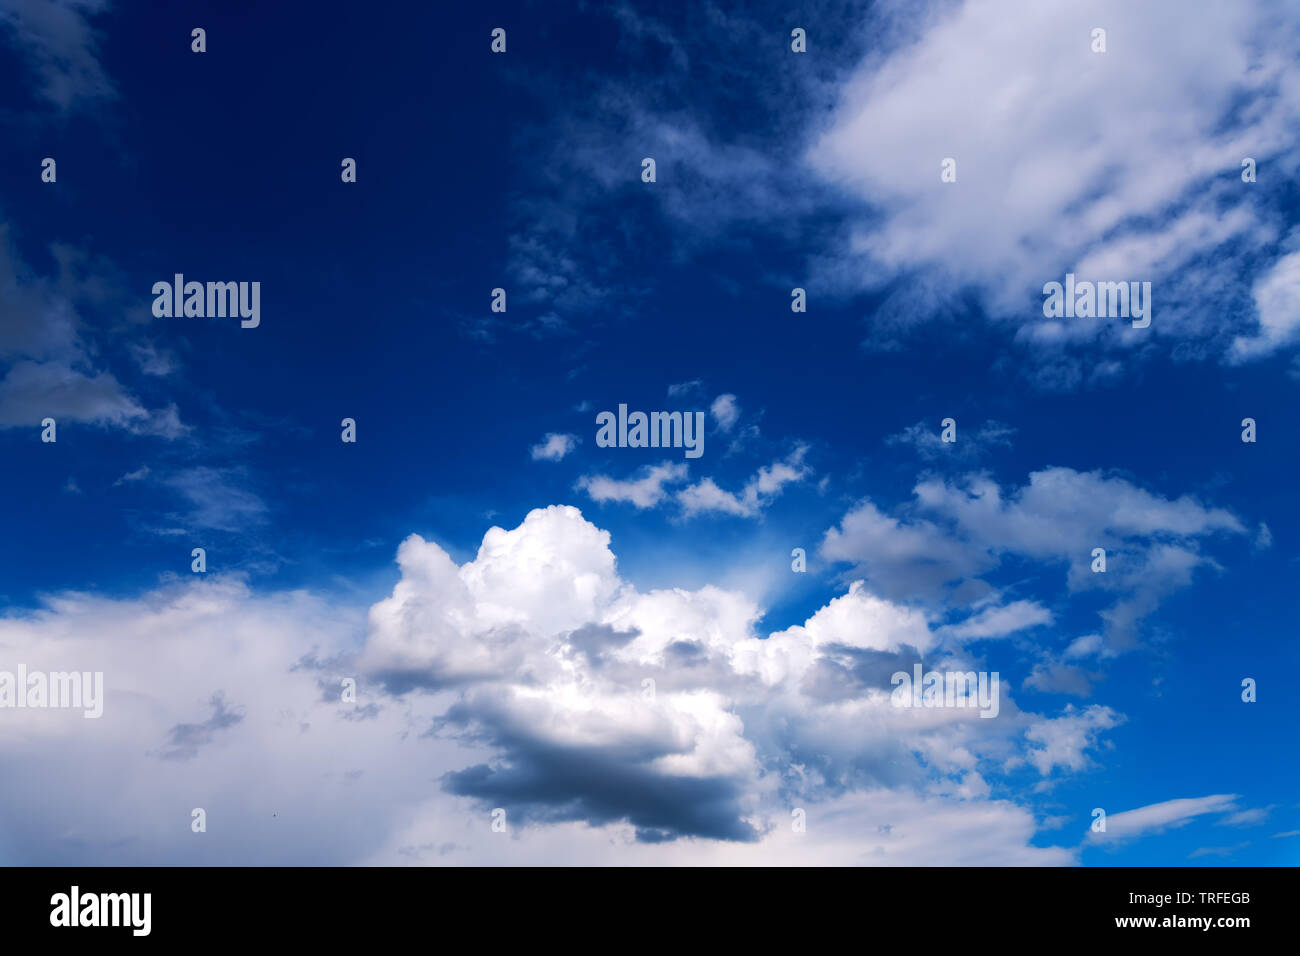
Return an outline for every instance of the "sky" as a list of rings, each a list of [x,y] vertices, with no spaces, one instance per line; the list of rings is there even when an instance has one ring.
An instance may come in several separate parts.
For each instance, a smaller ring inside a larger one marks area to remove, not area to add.
[[[372,4],[334,11],[294,4],[0,0],[0,848],[4,865],[1293,865],[1300,861],[1300,774],[1295,737],[1300,510],[1293,495],[1300,372],[1300,10],[1267,0],[1221,5],[1030,0],[789,4]],[[102,709],[5,705],[4,674],[103,673]],[[1149,316],[1048,314],[1048,285],[1079,280],[1145,287]],[[154,286],[183,281],[258,284],[257,317],[170,313]],[[601,415],[675,411],[704,426],[695,449],[610,442]],[[915,668],[997,680],[993,707],[960,697],[936,707],[897,691]]]

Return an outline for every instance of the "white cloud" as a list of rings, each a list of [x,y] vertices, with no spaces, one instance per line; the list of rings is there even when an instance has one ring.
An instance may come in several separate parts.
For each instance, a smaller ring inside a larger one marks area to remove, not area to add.
[[[644,467],[641,478],[625,480],[617,480],[604,475],[582,476],[576,486],[586,491],[593,500],[599,502],[628,502],[641,509],[654,508],[666,495],[665,484],[674,483],[685,479],[688,468],[682,463],[665,462],[658,465]]]
[[[762,513],[787,485],[804,480],[812,471],[803,461],[807,447],[800,446],[784,459],[759,468],[738,494],[725,490],[710,476],[678,490],[671,498],[677,502],[685,519],[709,513],[727,514],[739,517],[753,517]],[[652,508],[671,499],[667,486],[687,480],[688,468],[684,463],[665,462],[655,466],[645,466],[635,478],[620,480],[603,475],[588,475],[578,479],[577,486],[597,502],[628,502],[640,509]]]
[[[558,857],[603,866],[985,866],[989,865],[1060,866],[1077,863],[1071,849],[1032,846],[1036,829],[1033,815],[1009,800],[956,800],[938,796],[916,796],[883,788],[846,794],[807,808],[807,831],[794,833],[789,811],[776,816],[761,842],[750,844],[697,840],[659,844],[637,843],[632,826],[614,824],[596,829],[577,822],[515,831],[509,841],[488,832],[489,822],[475,820],[450,840],[445,822],[450,810],[437,799],[426,803],[413,821],[391,836],[363,865],[551,865]]]
[[[786,459],[761,467],[748,481],[739,495],[724,490],[711,478],[706,478],[678,492],[677,497],[685,517],[691,517],[698,514],[715,512],[744,517],[752,517],[762,512],[787,484],[801,481],[812,472],[802,461],[806,449],[801,446]]]
[[[718,512],[740,516],[749,516],[756,513],[757,501],[747,502],[733,494],[720,488],[712,478],[707,478],[678,492],[677,497],[683,508],[684,513],[689,516],[700,513]]]
[[[873,502],[865,501],[850,510],[837,526],[827,530],[821,545],[821,554],[830,561],[847,562],[853,565],[853,574],[865,576],[873,588],[893,597],[929,597],[941,591],[944,585],[971,578],[993,567],[997,561],[982,549],[949,533],[938,525],[923,518],[901,519],[886,515]]]
[[[1110,541],[1161,536],[1189,539],[1219,532],[1244,533],[1242,523],[1227,510],[1206,507],[1189,494],[1171,500],[1154,494],[1122,478],[1105,476],[1100,471],[1080,472],[1067,468],[1049,468],[1030,473],[1028,484],[1005,497],[996,482],[984,477],[969,476],[964,489],[934,478],[918,484],[914,493],[923,507],[951,518],[959,528],[989,546],[1035,557],[1072,557],[1076,566],[1089,567],[1092,547]]]
[[[1100,634],[1089,634],[1075,639],[1067,648],[1065,652],[1065,658],[1076,659],[1090,657],[1098,655],[1103,651],[1104,640]]]
[[[1088,831],[1086,839],[1090,844],[1114,843],[1129,840],[1167,829],[1180,827],[1200,816],[1236,810],[1237,794],[1217,794],[1198,798],[1175,799],[1142,807],[1136,809],[1107,815],[1105,832]]]
[[[736,400],[736,396],[731,394],[722,394],[715,398],[709,410],[721,431],[730,431],[735,424],[739,417],[739,407]]]
[[[1243,361],[1268,355],[1293,342],[1300,333],[1300,252],[1293,252],[1279,259],[1255,281],[1253,295],[1258,315],[1259,329],[1254,335],[1237,337],[1233,342],[1231,355],[1234,360]]]
[[[1232,826],[1251,826],[1261,824],[1267,820],[1274,806],[1266,806],[1243,810],[1230,814],[1219,821],[1217,825]]]
[[[26,822],[2,851],[10,863],[155,863],[544,862],[561,841],[576,862],[759,862],[970,863],[1067,863],[1074,850],[1032,847],[1034,812],[1005,800],[992,800],[986,780],[1033,721],[1006,698],[997,720],[980,720],[973,711],[908,710],[891,706],[887,673],[936,640],[925,615],[870,594],[859,582],[800,624],[761,640],[753,629],[762,611],[744,595],[711,586],[641,592],[618,576],[609,537],[568,506],[534,510],[515,529],[490,528],[473,560],[459,566],[437,545],[412,535],[398,550],[400,578],[391,595],[372,606],[363,628],[360,613],[304,592],[259,595],[232,578],[177,581],[130,600],[73,593],[51,596],[40,609],[0,618],[0,645],[34,669],[104,671],[107,690],[102,720],[61,711],[15,710],[0,726],[0,755],[13,770],[0,785],[0,813]],[[223,839],[196,842],[186,824],[194,805],[221,815]],[[1101,727],[1094,719],[1088,739],[1054,747],[1048,771],[1076,765]],[[790,838],[789,807],[808,808],[809,839]],[[505,806],[514,841],[490,832],[490,807]],[[358,678],[357,704],[341,701],[342,678]],[[352,635],[366,633],[359,657]],[[83,786],[89,767],[97,786]]]
[[[1038,747],[1030,749],[1028,760],[1044,777],[1059,766],[1071,771],[1080,771],[1088,765],[1087,750],[1095,746],[1099,732],[1118,726],[1125,719],[1107,706],[1093,705],[1081,711],[1068,704],[1061,717],[1035,721],[1025,733],[1026,738]]]
[[[1002,637],[1052,622],[1052,616],[1049,610],[1036,602],[1029,600],[1019,600],[1002,606],[986,608],[957,624],[943,629],[947,635],[959,640],[977,640]]]
[[[914,503],[900,510],[906,517],[889,517],[870,501],[862,502],[825,534],[820,553],[829,560],[851,563],[853,575],[865,576],[873,587],[890,597],[967,603],[986,596],[991,588],[977,576],[998,566],[1005,557],[1013,556],[1065,565],[1071,590],[1104,589],[1120,596],[1103,614],[1109,650],[1127,649],[1134,644],[1139,624],[1169,594],[1190,584],[1197,569],[1218,567],[1199,550],[1205,539],[1246,533],[1243,523],[1226,509],[1207,507],[1189,494],[1169,500],[1121,478],[1063,468],[1050,468],[1031,473],[1027,485],[1006,491],[986,475],[972,474],[956,485],[943,478],[925,478],[914,487]],[[1105,575],[1091,573],[1092,549],[1106,548],[1108,564]]]
[[[826,270],[828,279],[868,276],[883,284],[902,274],[923,274],[906,289],[909,300],[936,286],[952,297],[970,285],[981,290],[993,320],[1031,344],[1048,328],[1041,319],[1042,285],[1073,270],[1081,279],[1152,280],[1155,305],[1151,330],[1143,335],[1123,321],[1077,320],[1052,327],[1054,340],[1037,342],[1050,353],[1071,340],[1127,349],[1157,336],[1210,338],[1251,318],[1230,307],[1233,292],[1268,260],[1285,216],[1239,176],[1244,156],[1260,161],[1261,183],[1288,178],[1300,147],[1300,79],[1292,65],[1300,25],[1283,4],[1267,2],[1218,7],[1188,18],[1178,0],[1138,3],[1106,0],[1084,6],[1039,0],[966,0],[923,11],[902,2],[887,7],[902,38],[870,53],[841,90],[835,109],[807,152],[810,166],[872,212],[850,235],[848,260]],[[1282,259],[1260,290],[1260,337],[1238,341],[1237,357],[1260,354],[1291,335],[1293,263]],[[1091,52],[1091,30],[1100,23],[1107,29],[1108,52]],[[940,182],[940,162],[949,156],[957,161],[957,182]],[[926,322],[937,310],[915,307],[905,321]]]
[[[547,433],[542,442],[531,447],[531,456],[533,460],[559,461],[575,449],[579,441],[575,435],[558,433]]]

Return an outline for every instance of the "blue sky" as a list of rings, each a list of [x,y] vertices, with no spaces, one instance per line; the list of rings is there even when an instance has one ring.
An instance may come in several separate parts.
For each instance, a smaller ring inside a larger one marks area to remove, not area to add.
[[[534,4],[456,10],[380,5],[328,17],[296,5],[200,4],[163,12],[142,3],[0,1],[0,436],[7,525],[0,552],[0,667],[105,672],[105,716],[0,709],[1,818],[31,823],[0,833],[0,861],[11,863],[509,863],[513,862],[1199,865],[1296,863],[1300,845],[1294,731],[1299,513],[1292,492],[1300,353],[1297,13],[1268,1],[1188,16],[1178,3],[828,3],[815,8]],[[892,708],[889,674],[924,666],[1001,675],[1000,715]],[[195,281],[259,281],[261,321],[154,317],[152,287],[178,272]],[[1042,285],[1065,278],[1152,282],[1152,320],[1044,317]],[[596,414],[618,409],[705,413],[704,450],[597,447]],[[344,676],[360,687],[356,705],[338,699]],[[493,808],[506,809],[509,836],[491,830]]]

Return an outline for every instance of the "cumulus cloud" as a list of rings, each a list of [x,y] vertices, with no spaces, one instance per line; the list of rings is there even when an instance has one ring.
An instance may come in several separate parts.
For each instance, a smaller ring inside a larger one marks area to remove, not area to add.
[[[711,587],[640,592],[617,576],[608,538],[570,507],[532,511],[516,530],[492,529],[474,561],[458,567],[438,545],[413,536],[398,551],[402,577],[391,597],[373,606],[361,668],[397,693],[456,688],[461,696],[436,724],[438,733],[493,744],[500,758],[450,773],[442,781],[450,792],[503,807],[508,796],[526,821],[630,821],[638,840],[651,842],[687,835],[746,841],[762,838],[761,810],[772,791],[793,788],[810,799],[868,786],[918,785],[932,773],[957,776],[983,793],[976,769],[980,757],[1011,746],[1029,724],[1008,699],[1000,729],[982,729],[971,710],[913,712],[892,705],[890,676],[938,645],[925,613],[874,596],[858,581],[802,624],[763,638],[753,631],[760,609],[742,595]],[[1049,762],[1024,753],[1045,772],[1078,769],[1106,723],[1090,713],[1088,731],[1055,744]],[[767,768],[793,759],[803,768],[798,781],[775,779]],[[907,755],[917,748],[927,755],[923,765]]]
[[[514,529],[491,528],[473,559],[459,565],[438,545],[413,535],[398,550],[398,584],[364,616],[304,591],[261,595],[230,577],[171,583],[130,600],[69,593],[0,620],[0,645],[33,668],[105,671],[104,717],[94,722],[66,712],[26,710],[0,724],[0,752],[13,771],[0,786],[0,811],[27,824],[2,851],[13,862],[474,862],[539,861],[561,840],[572,860],[742,862],[826,860],[827,847],[844,863],[1071,862],[1073,850],[1030,846],[1036,830],[1031,809],[991,797],[986,780],[1014,751],[1052,775],[1081,768],[1105,721],[1025,738],[1027,728],[1062,725],[1019,711],[1008,697],[995,721],[961,709],[912,710],[891,705],[889,674],[939,646],[927,614],[889,602],[856,583],[800,624],[763,638],[754,629],[763,611],[745,595],[712,586],[641,591],[620,577],[608,535],[569,506],[534,510]],[[221,815],[223,838],[196,845],[184,823],[195,805]],[[789,837],[789,807],[802,805],[825,833],[800,844]],[[502,807],[518,840],[502,841],[489,831],[491,808]],[[98,768],[94,792],[73,784],[87,764]],[[355,704],[339,695],[346,676],[359,684]],[[975,842],[961,850],[944,843],[963,834]]]

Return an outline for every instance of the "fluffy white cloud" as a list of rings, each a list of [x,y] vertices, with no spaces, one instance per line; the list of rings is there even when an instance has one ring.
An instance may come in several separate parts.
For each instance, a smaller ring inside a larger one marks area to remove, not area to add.
[[[702,514],[718,513],[744,517],[753,517],[762,513],[787,485],[802,481],[813,472],[803,461],[807,448],[800,446],[786,458],[758,468],[739,493],[726,491],[710,476],[678,490],[673,496],[665,486],[686,480],[689,470],[687,464],[668,462],[642,468],[638,477],[621,480],[602,475],[587,475],[579,479],[576,486],[598,502],[627,502],[640,509],[652,508],[667,500],[675,500],[680,507],[682,517],[689,518]]]
[[[1029,761],[1041,774],[1046,775],[1058,766],[1073,771],[1083,770],[1088,764],[1087,751],[1095,746],[1100,732],[1123,723],[1124,718],[1108,707],[1093,704],[1080,712],[1071,705],[1067,705],[1062,715],[1056,718],[1037,720],[1025,731],[1025,736],[1033,745],[1028,756]]]
[[[717,512],[749,518],[762,512],[786,485],[804,480],[812,471],[802,462],[806,449],[802,446],[784,460],[760,467],[753,477],[749,479],[740,494],[731,493],[718,486],[713,478],[706,478],[678,492],[676,497],[686,518],[702,513]]]
[[[516,529],[490,528],[475,558],[459,566],[437,545],[412,535],[398,550],[401,577],[391,595],[370,607],[360,648],[361,614],[302,592],[260,595],[232,578],[171,583],[131,601],[71,593],[50,598],[42,609],[0,619],[0,647],[33,670],[103,670],[108,685],[103,718],[95,721],[64,711],[2,711],[0,754],[14,770],[0,786],[0,813],[27,821],[21,835],[0,846],[0,858],[13,862],[475,862],[540,860],[560,839],[571,840],[568,860],[760,862],[752,844],[791,862],[825,861],[829,846],[845,863],[1069,862],[1072,850],[1032,848],[1033,814],[1026,808],[990,799],[985,777],[1015,753],[1033,760],[1022,739],[1034,720],[1005,699],[997,721],[966,710],[912,710],[891,705],[888,674],[938,646],[925,613],[896,605],[855,584],[804,622],[762,640],[754,631],[762,610],[745,595],[714,587],[641,592],[619,577],[608,536],[571,506],[533,510]],[[1094,719],[1084,740],[1054,745],[1045,773],[1076,765],[1103,726]],[[790,806],[804,806],[820,832],[802,843],[788,837]],[[488,831],[492,807],[502,807],[525,842],[501,841]],[[942,837],[980,832],[982,838],[958,853]],[[189,831],[192,808],[208,811],[208,834]],[[340,699],[345,677],[360,681],[356,704]],[[94,790],[76,784],[92,769]]]
[[[873,50],[839,92],[838,105],[807,153],[811,166],[872,211],[851,233],[849,261],[835,267],[839,276],[861,284],[866,275],[884,284],[898,275],[924,273],[925,280],[909,283],[903,295],[913,301],[922,285],[954,295],[970,285],[982,290],[991,315],[1047,350],[1084,339],[1127,348],[1158,336],[1214,337],[1225,327],[1248,328],[1253,320],[1231,306],[1233,291],[1273,257],[1284,215],[1239,178],[1244,157],[1259,161],[1262,181],[1284,180],[1296,167],[1300,125],[1300,77],[1292,66],[1300,25],[1281,2],[1219,6],[1189,18],[1178,0],[1137,4],[1108,0],[1081,6],[1055,0],[964,0],[921,14],[912,3],[886,6],[884,50]],[[1049,325],[1041,320],[1041,286],[1068,271],[1084,279],[1153,281],[1154,319],[1148,336],[1122,322],[1089,319]],[[1261,333],[1236,342],[1239,359],[1268,350],[1290,335],[1288,260],[1282,259],[1257,290]],[[957,182],[940,182],[940,164],[946,157],[957,160]],[[1093,53],[1091,33],[1099,25],[1107,31],[1107,52]],[[925,322],[938,310],[916,306],[901,321]]]

